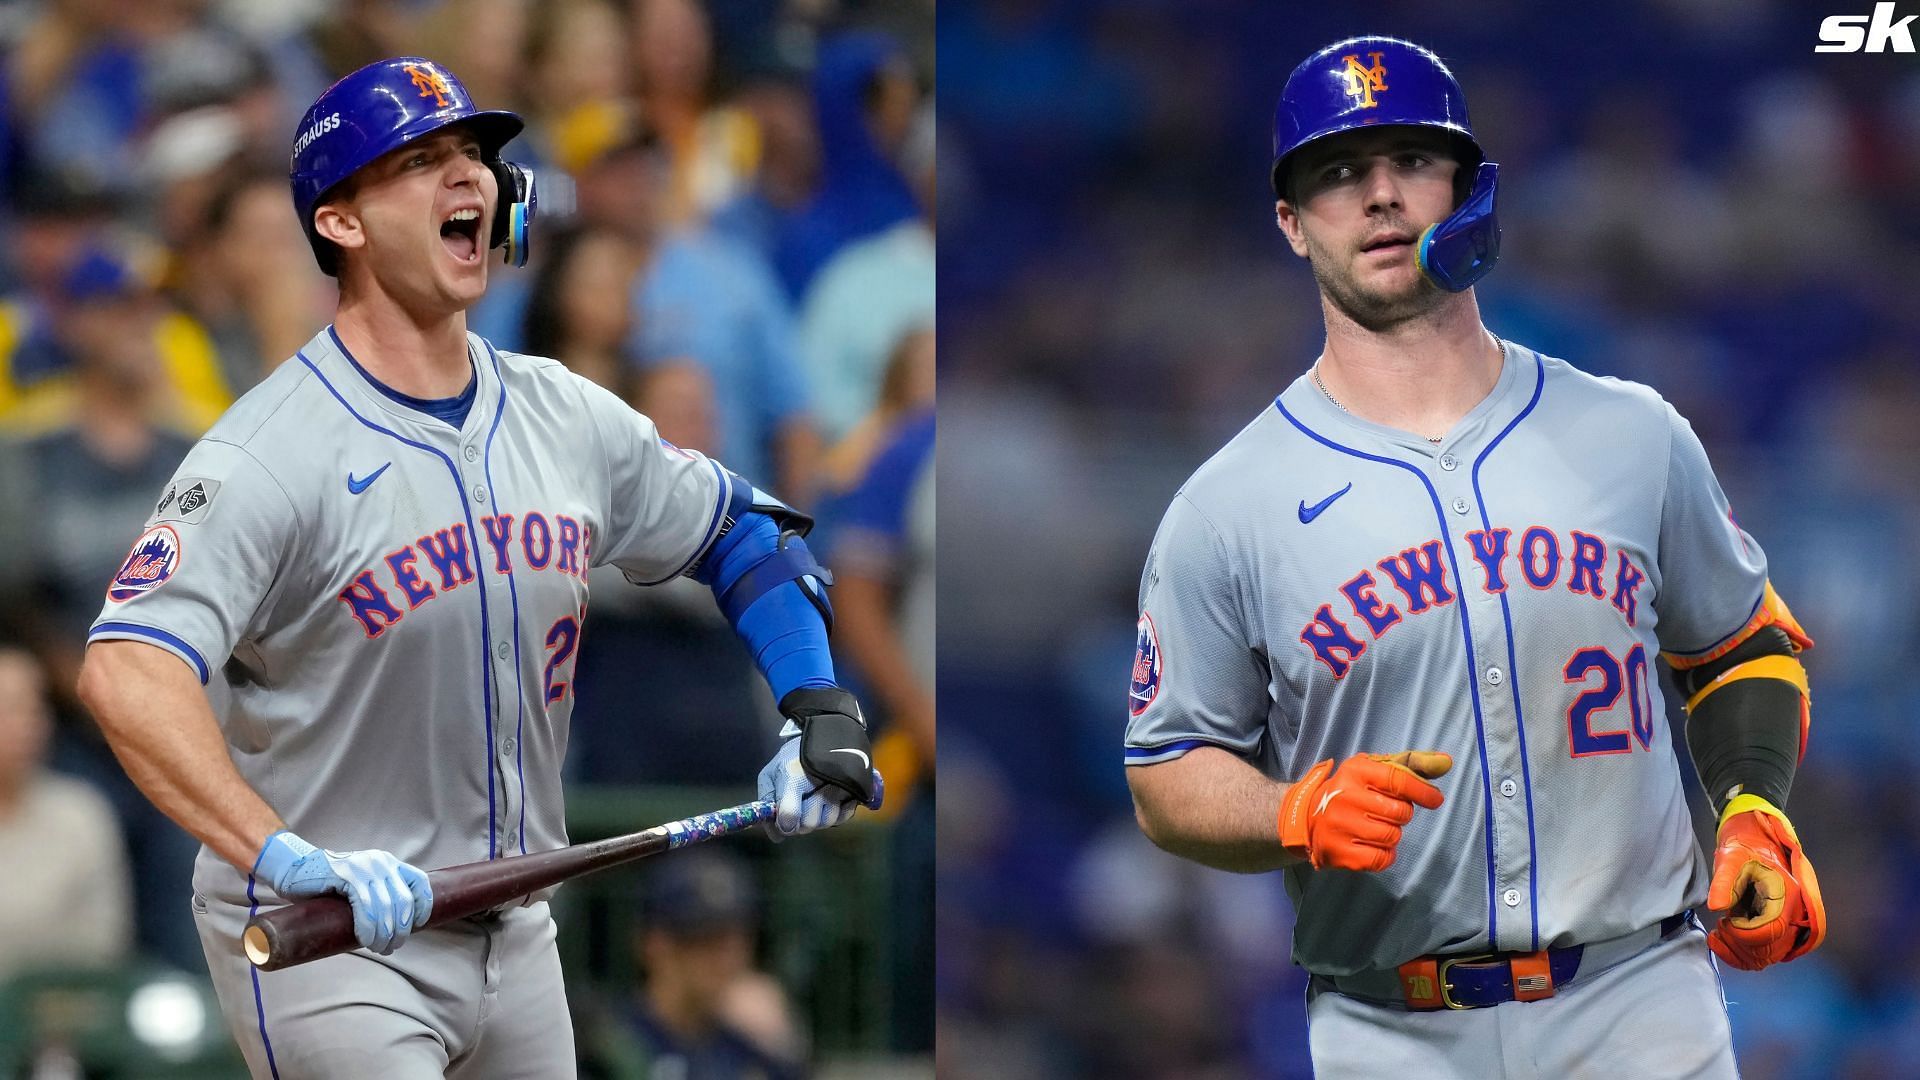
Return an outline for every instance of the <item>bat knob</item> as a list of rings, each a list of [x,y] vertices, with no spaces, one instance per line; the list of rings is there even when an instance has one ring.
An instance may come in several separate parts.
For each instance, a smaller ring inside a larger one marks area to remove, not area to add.
[[[257,967],[265,965],[271,957],[271,945],[268,934],[264,926],[256,924],[247,926],[242,935],[243,950],[249,961]]]
[[[873,770],[873,793],[871,799],[862,804],[871,810],[878,810],[883,806],[885,791],[884,778],[878,770]]]

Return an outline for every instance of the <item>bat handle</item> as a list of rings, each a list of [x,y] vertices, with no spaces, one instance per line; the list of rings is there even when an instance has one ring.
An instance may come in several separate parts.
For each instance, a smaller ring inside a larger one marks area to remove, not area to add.
[[[242,950],[255,967],[270,971],[352,949],[356,946],[351,905],[343,896],[327,895],[304,900],[284,908],[255,915],[242,932]],[[777,806],[773,800],[761,800],[692,816],[648,830],[642,838],[649,845],[637,850],[639,855],[680,848],[774,821]],[[486,906],[485,901],[466,905],[447,903],[451,896],[442,896],[422,929],[463,918]],[[884,797],[883,785],[876,771],[874,798],[865,805],[877,810]],[[469,866],[430,871],[429,878],[438,882],[441,876],[470,870]],[[542,854],[518,859],[546,857]]]
[[[668,849],[672,850],[774,820],[777,805],[771,800],[761,800],[697,815],[661,826],[666,832]]]

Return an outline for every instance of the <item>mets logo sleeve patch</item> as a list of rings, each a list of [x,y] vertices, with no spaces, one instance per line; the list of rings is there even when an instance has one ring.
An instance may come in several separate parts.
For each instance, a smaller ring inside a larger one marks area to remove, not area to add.
[[[1136,652],[1129,691],[1129,705],[1132,716],[1139,716],[1152,704],[1159,691],[1162,658],[1156,629],[1150,615],[1143,612],[1138,622]]]
[[[107,587],[104,605],[89,634],[89,640],[134,639],[174,652],[195,669],[203,684],[258,622],[263,601],[278,576],[298,518],[279,483],[246,449],[223,439],[236,422],[226,419],[188,452],[177,474],[153,503],[154,513]]]
[[[151,527],[136,540],[126,560],[111,582],[108,591],[108,599],[115,604],[123,603],[139,594],[150,592],[166,583],[180,566],[182,558],[182,545],[178,533],[169,525],[159,524]]]

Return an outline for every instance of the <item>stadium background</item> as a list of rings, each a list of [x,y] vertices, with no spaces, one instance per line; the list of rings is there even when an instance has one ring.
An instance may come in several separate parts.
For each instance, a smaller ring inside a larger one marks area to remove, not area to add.
[[[530,127],[504,155],[579,178],[579,214],[563,228],[536,225],[533,266],[495,275],[470,324],[502,347],[552,355],[628,397],[678,443],[701,448],[821,518],[815,546],[842,573],[836,646],[883,733],[893,808],[883,819],[777,847],[755,837],[610,873],[564,890],[556,902],[585,1076],[674,1075],[658,1005],[641,990],[671,983],[674,1015],[726,1027],[722,1076],[925,1075],[931,1052],[931,594],[933,19],[931,0],[349,0],[44,0],[0,6],[0,387],[0,852],[9,882],[0,910],[0,1076],[218,1076],[238,1065],[208,996],[188,903],[194,842],[150,808],[114,762],[71,691],[86,627],[168,474],[217,413],[328,321],[335,292],[309,255],[288,201],[286,165],[299,114],[335,77],[382,56],[424,53],[461,75],[481,106],[521,110]],[[622,832],[749,798],[780,718],[748,658],[699,586],[638,590],[601,575],[578,666],[568,800],[575,840]]]
[[[938,886],[940,1076],[947,1077],[1307,1077],[1302,975],[1288,963],[1289,912],[1278,878],[1232,877],[1185,864],[1150,847],[1133,826],[1120,760],[1138,575],[1154,528],[1180,482],[1313,360],[1322,332],[1311,277],[1276,232],[1267,180],[1272,105],[1289,69],[1315,48],[1353,33],[1393,33],[1432,47],[1456,67],[1482,144],[1502,166],[1503,258],[1477,294],[1492,330],[1589,370],[1651,383],[1694,422],[1743,523],[1768,548],[1775,582],[1813,635],[1814,732],[1790,807],[1821,874],[1833,927],[1824,949],[1783,969],[1725,978],[1744,1075],[1757,1078],[1888,1077],[1920,1074],[1920,981],[1911,898],[1916,892],[1915,545],[1920,539],[1920,309],[1910,299],[1920,264],[1920,74],[1909,56],[1815,55],[1820,17],[1872,4],[1646,0],[1594,6],[1501,1],[1311,5],[997,0],[941,5],[941,413],[945,430],[940,691],[944,709]]]

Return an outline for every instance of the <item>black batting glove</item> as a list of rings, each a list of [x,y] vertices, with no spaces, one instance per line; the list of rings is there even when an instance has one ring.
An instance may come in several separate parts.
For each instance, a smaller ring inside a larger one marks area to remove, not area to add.
[[[818,786],[838,788],[865,806],[874,803],[876,775],[872,767],[870,737],[855,696],[843,688],[799,688],[788,693],[779,703],[780,712],[800,728],[800,762],[807,776]]]

